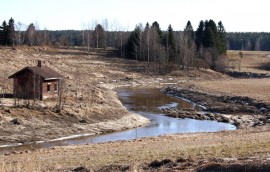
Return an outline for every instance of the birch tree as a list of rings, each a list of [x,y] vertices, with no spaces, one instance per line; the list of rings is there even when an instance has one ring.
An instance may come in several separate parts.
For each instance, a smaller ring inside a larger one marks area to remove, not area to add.
[[[36,32],[35,27],[33,23],[31,23],[28,27],[26,33],[26,37],[25,40],[26,38],[25,42],[29,45],[32,46],[34,42],[34,37]]]

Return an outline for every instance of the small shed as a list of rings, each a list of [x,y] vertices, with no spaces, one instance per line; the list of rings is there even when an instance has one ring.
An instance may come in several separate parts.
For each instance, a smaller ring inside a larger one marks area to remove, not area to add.
[[[57,98],[59,95],[60,91],[59,89],[62,83],[63,77],[62,75],[50,68],[46,66],[43,66],[41,61],[38,61],[38,65],[36,66],[30,67],[26,67],[18,71],[10,76],[8,77],[14,79],[13,88],[13,94],[15,98],[32,99],[36,99],[43,100],[49,98]]]

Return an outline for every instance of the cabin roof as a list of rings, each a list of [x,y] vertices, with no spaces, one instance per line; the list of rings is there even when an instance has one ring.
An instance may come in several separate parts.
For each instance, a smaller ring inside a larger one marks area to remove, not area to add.
[[[14,78],[20,74],[28,70],[29,71],[33,73],[34,74],[38,75],[44,79],[45,80],[58,79],[62,79],[63,77],[62,75],[50,68],[46,66],[34,66],[32,67],[26,67],[18,71],[10,76],[8,77],[10,78]]]

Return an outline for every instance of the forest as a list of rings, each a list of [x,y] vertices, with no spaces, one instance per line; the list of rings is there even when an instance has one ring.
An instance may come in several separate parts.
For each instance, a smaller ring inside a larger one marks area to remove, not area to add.
[[[87,29],[79,30],[68,30],[52,31],[45,29],[39,29],[38,24],[30,24],[24,27],[20,21],[16,23],[12,17],[8,22],[4,21],[0,27],[0,44],[3,46],[17,46],[21,45],[36,46],[50,45],[51,46],[82,46],[87,47],[88,52],[92,48],[100,49],[101,48],[106,49],[108,48],[116,50],[119,57],[142,61],[153,62],[160,66],[159,73],[168,72],[168,69],[171,69],[171,64],[177,64],[181,69],[198,68],[210,68],[221,72],[225,70],[225,66],[226,60],[224,55],[227,50],[252,50],[270,51],[270,33],[227,33],[221,21],[216,24],[213,20],[200,21],[195,31],[190,21],[188,21],[185,27],[182,31],[175,31],[170,24],[166,30],[161,30],[158,22],[156,21],[151,24],[147,23],[145,25],[141,24],[136,25],[133,31],[122,31],[125,29],[116,29],[120,27],[108,28],[108,22],[95,23]]]
[[[249,32],[243,33],[235,32],[233,33],[227,33],[227,45],[229,50],[239,50],[258,51],[270,51],[270,33],[262,32]]]

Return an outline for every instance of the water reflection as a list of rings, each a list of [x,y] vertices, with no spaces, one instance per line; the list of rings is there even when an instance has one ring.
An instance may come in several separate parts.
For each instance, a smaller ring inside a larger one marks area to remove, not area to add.
[[[170,107],[174,107],[180,109],[193,109],[200,110],[200,106],[195,106],[195,104],[188,101],[185,101],[181,99],[177,99],[173,97],[165,95],[159,90],[161,89],[151,88],[122,88],[117,90],[120,99],[125,106],[131,111],[136,111],[134,112],[143,111],[143,112],[160,113],[160,108]]]

